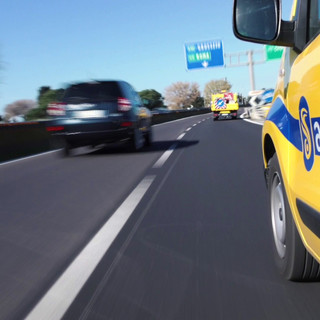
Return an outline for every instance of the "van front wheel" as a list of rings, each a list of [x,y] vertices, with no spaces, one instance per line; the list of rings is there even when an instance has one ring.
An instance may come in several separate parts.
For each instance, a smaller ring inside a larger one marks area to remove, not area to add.
[[[292,213],[287,198],[279,164],[276,153],[275,153],[268,163],[268,180],[269,198],[274,249],[274,255],[276,266],[282,275],[289,280],[298,281],[315,281],[320,279],[320,270],[318,262],[315,260],[305,248],[303,244],[293,218]]]

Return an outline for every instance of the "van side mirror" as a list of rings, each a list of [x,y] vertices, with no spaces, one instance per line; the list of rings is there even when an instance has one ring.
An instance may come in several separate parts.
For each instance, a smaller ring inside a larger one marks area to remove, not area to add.
[[[235,0],[234,3],[233,22],[234,32],[237,37],[244,40],[262,43],[269,43],[277,39],[280,29],[279,27],[281,19],[279,16],[280,11],[279,8],[279,0]]]
[[[297,32],[296,27],[296,21],[283,21],[281,18],[281,0],[234,0],[233,17],[233,31],[236,37],[242,40],[258,43],[269,44],[277,46],[293,47],[300,52],[305,44],[304,37],[300,34],[295,35]],[[308,2],[306,1],[302,1],[302,7],[306,7]],[[300,28],[302,33],[304,32],[303,28]]]

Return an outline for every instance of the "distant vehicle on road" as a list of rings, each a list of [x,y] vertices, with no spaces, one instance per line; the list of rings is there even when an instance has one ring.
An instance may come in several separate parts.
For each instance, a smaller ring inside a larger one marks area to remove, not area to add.
[[[160,108],[155,108],[151,110],[152,114],[161,114],[173,112],[169,109],[164,107],[158,107]]]
[[[69,155],[71,149],[76,147],[88,145],[94,146],[105,143],[122,141],[126,140],[132,150],[139,150],[145,145],[150,145],[152,142],[151,112],[144,106],[138,94],[128,82],[110,80],[108,81],[100,81],[84,82],[72,84],[67,88],[61,101],[49,104],[47,108],[47,112],[53,119],[46,129],[54,135],[63,138],[64,142],[64,151],[65,155]]]
[[[274,89],[265,89],[256,91],[252,92],[248,92],[250,97],[249,103],[252,107],[246,108],[244,115],[246,116],[253,119],[261,120],[265,120],[267,116],[270,109],[273,98],[274,93]]]
[[[217,94],[212,94],[211,107],[211,109],[213,113],[213,120],[224,119],[236,119],[237,117],[237,113],[239,109],[238,98],[236,93],[235,93],[223,91],[221,93]]]
[[[15,115],[17,116],[13,116],[9,118],[8,122],[11,123],[16,123],[25,122],[25,117],[22,115]],[[1,122],[1,118],[0,120]]]

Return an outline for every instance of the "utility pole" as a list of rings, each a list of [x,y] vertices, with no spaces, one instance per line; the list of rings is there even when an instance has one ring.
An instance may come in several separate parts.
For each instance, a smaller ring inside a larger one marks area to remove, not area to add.
[[[244,52],[240,52],[228,54],[228,53],[224,54],[225,62],[225,67],[229,67],[248,66],[249,68],[249,75],[250,79],[251,89],[253,92],[255,89],[254,64],[258,64],[264,63],[266,62],[265,55],[265,51],[263,50],[251,50]],[[254,58],[255,56],[258,56],[255,61]]]

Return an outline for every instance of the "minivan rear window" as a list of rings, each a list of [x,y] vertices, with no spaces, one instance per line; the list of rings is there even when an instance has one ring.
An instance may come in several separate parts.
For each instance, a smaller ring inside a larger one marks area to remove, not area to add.
[[[90,101],[104,101],[117,98],[121,96],[121,92],[119,87],[116,82],[94,82],[90,83],[83,83],[72,85],[66,90],[63,100],[67,102],[72,102],[77,103],[75,102]]]

